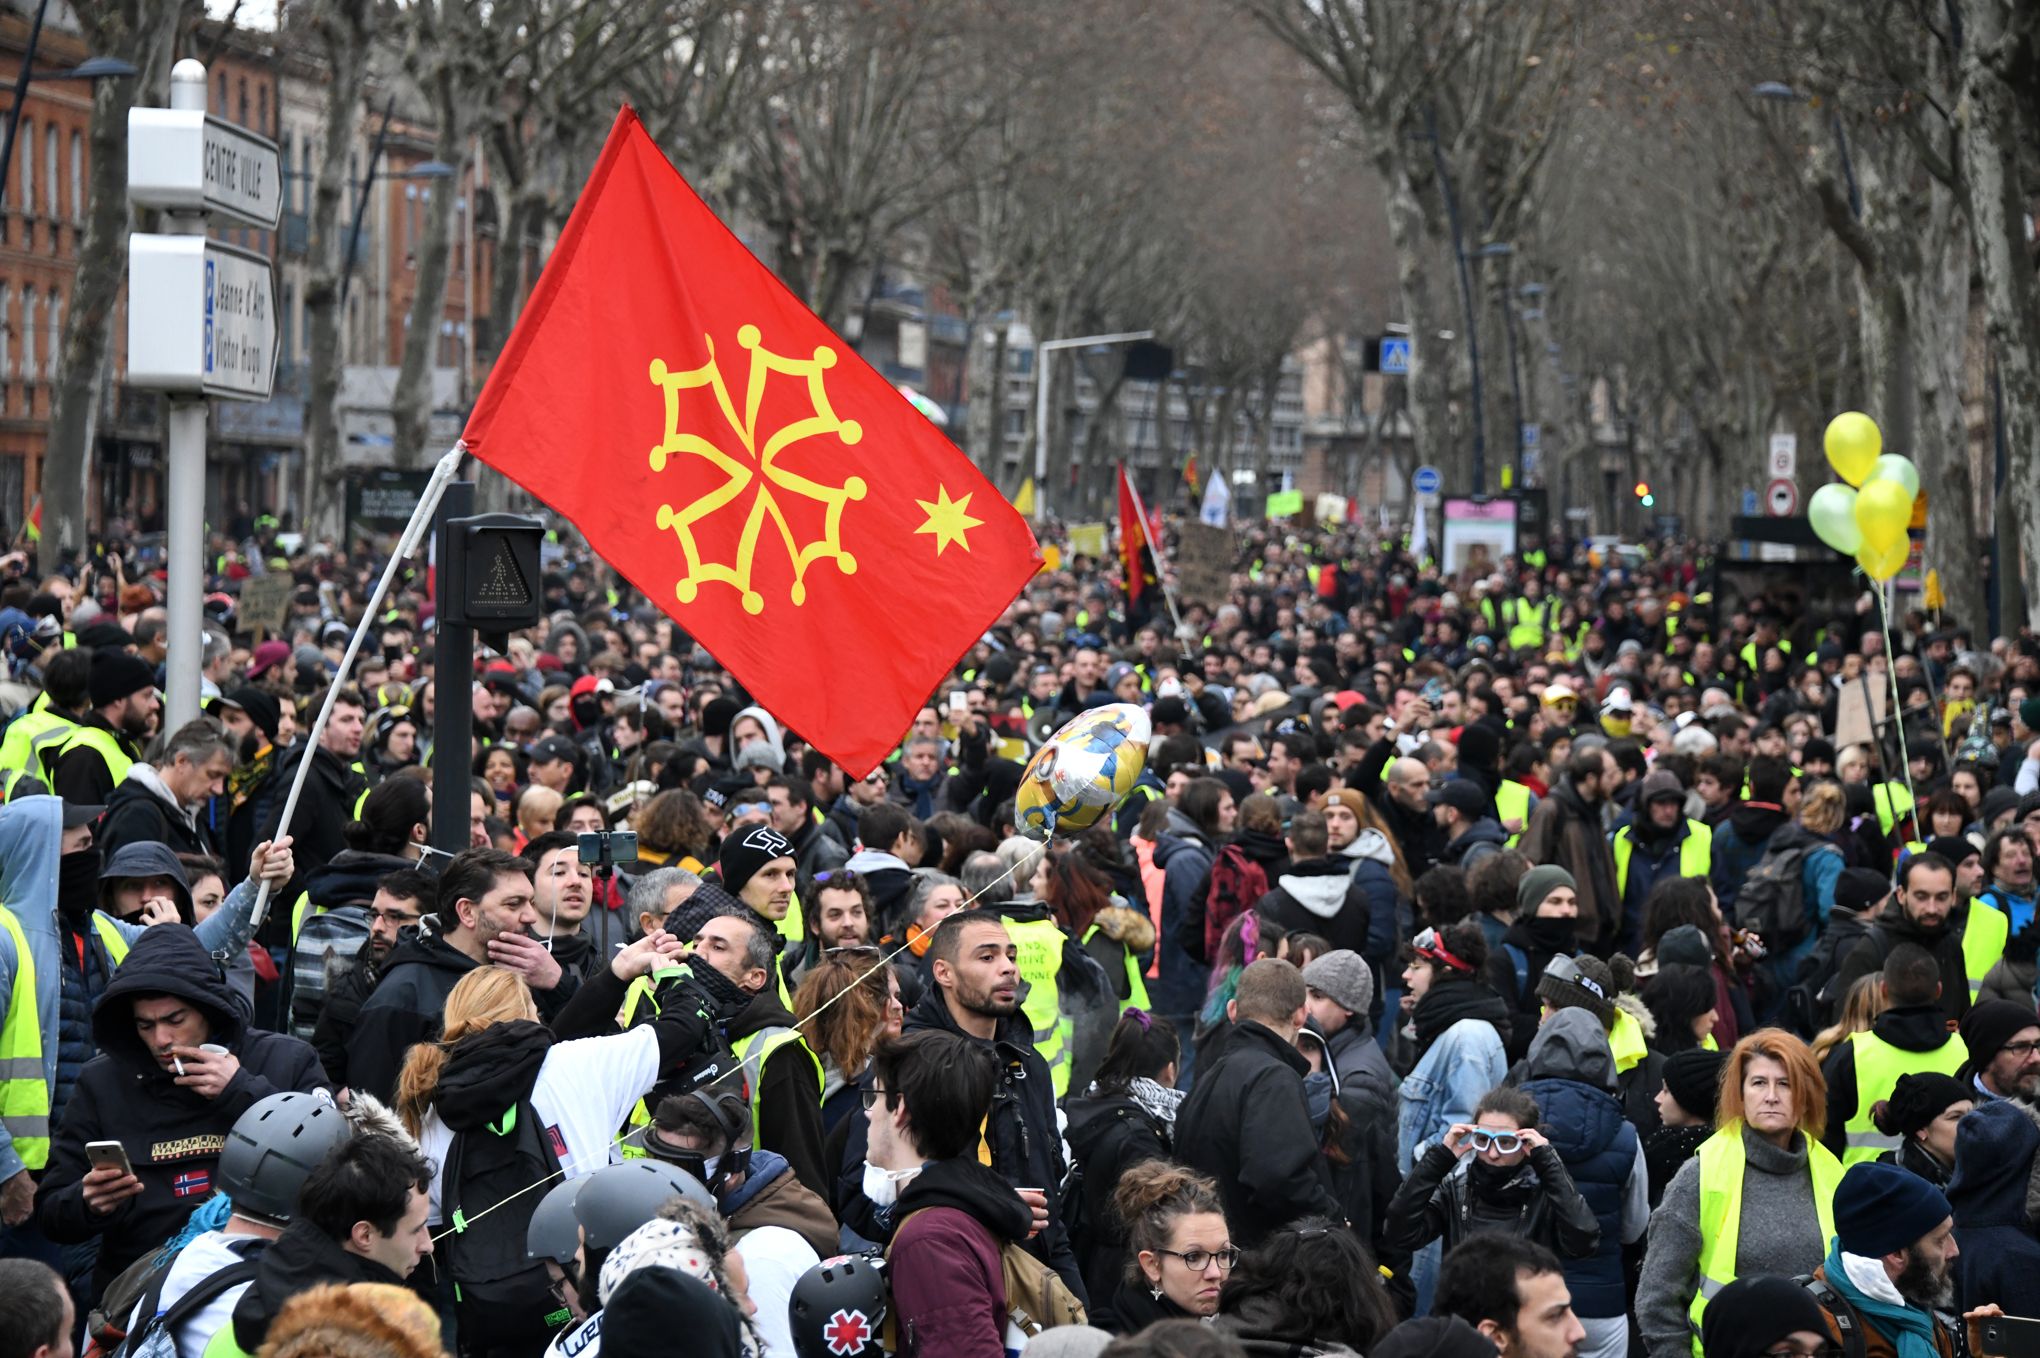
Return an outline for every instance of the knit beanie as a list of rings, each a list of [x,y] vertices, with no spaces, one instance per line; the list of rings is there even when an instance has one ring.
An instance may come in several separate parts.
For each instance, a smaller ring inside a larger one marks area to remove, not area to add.
[[[1663,1069],[1664,1084],[1676,1102],[1689,1114],[1712,1125],[1716,1117],[1721,1073],[1727,1058],[1722,1052],[1693,1048],[1668,1057]]]
[[[734,717],[741,708],[735,700],[727,697],[717,697],[704,705],[700,721],[701,733],[707,736],[726,736]]]
[[[94,653],[91,660],[88,683],[90,702],[94,708],[103,707],[155,686],[154,672],[147,662],[132,654],[116,650],[102,650]]]
[[[1900,1077],[1888,1099],[1879,1101],[1873,1110],[1873,1121],[1884,1135],[1905,1138],[1925,1128],[1956,1102],[1976,1100],[1977,1094],[1973,1087],[1954,1077],[1937,1072],[1908,1073]]]
[[[1963,1073],[1970,1075],[1987,1068],[2009,1041],[2023,1029],[2040,1027],[2040,1014],[2030,1005],[2004,1000],[1990,1000],[1974,1005],[1959,1023],[1959,1032],[1970,1056]]]
[[[1614,1022],[1616,989],[1607,964],[1589,954],[1584,953],[1575,958],[1568,958],[1561,954],[1553,957],[1535,986],[1538,997],[1556,1011],[1572,1008],[1582,1008],[1593,1014],[1606,1030]]]
[[[2040,697],[2029,697],[2021,702],[2018,709],[2020,721],[2029,730],[2040,729]]]
[[[793,851],[789,841],[769,826],[760,824],[748,827],[724,840],[719,854],[719,869],[724,889],[733,895],[741,896],[744,887],[758,871],[776,859],[793,857]]]
[[[1532,915],[1544,899],[1554,890],[1560,887],[1577,889],[1577,882],[1567,870],[1556,865],[1547,864],[1533,867],[1520,879],[1517,890],[1518,911],[1525,916]]]
[[[1860,913],[1871,908],[1890,894],[1892,887],[1890,879],[1885,875],[1867,868],[1845,868],[1838,878],[1834,891],[1835,903],[1837,907]]]
[[[1778,1342],[1795,1333],[1804,1332],[1825,1336],[1828,1332],[1824,1313],[1808,1291],[1791,1279],[1775,1276],[1754,1276],[1735,1279],[1714,1296],[1702,1313],[1701,1346],[1708,1358],[1758,1358]]]
[[[725,915],[749,918],[761,918],[715,882],[704,880],[668,917],[664,924],[665,931],[685,943],[693,941],[702,925],[712,918]]]
[[[1925,850],[1946,859],[1950,865],[1958,866],[1967,858],[1978,855],[1981,851],[1975,843],[1963,835],[1937,836],[1927,842]]]
[[[1839,1247],[1847,1253],[1875,1259],[1904,1249],[1936,1230],[1953,1212],[1943,1192],[1922,1177],[1898,1166],[1871,1161],[1853,1164],[1844,1175],[1833,1199],[1833,1220]]]
[[[1371,1009],[1374,987],[1371,968],[1359,954],[1349,949],[1337,949],[1313,959],[1303,968],[1302,978],[1306,986],[1315,989],[1351,1014],[1365,1014]]]
[[[1656,951],[1656,960],[1660,968],[1677,965],[1711,966],[1714,960],[1714,950],[1706,936],[1698,926],[1687,923],[1666,932],[1659,941]]]

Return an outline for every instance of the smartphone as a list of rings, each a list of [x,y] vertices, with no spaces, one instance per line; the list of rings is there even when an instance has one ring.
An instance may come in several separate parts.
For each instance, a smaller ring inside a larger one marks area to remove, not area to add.
[[[639,856],[636,831],[612,831],[581,832],[577,837],[578,860],[583,864],[604,866],[635,863]]]
[[[967,693],[961,689],[951,690],[948,699],[948,708],[952,718],[959,719],[968,711]]]
[[[2007,1316],[1985,1318],[1979,1322],[1980,1353],[1991,1358],[2040,1358],[2040,1320]]]
[[[123,1143],[117,1140],[89,1141],[85,1148],[89,1164],[94,1168],[110,1166],[118,1169],[124,1174],[132,1174],[132,1167]]]

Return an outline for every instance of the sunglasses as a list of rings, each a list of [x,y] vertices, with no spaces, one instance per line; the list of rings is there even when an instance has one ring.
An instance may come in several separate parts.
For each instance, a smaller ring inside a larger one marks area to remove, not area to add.
[[[1519,1134],[1511,1132],[1499,1132],[1482,1129],[1475,1129],[1469,1133],[1468,1142],[1476,1152],[1493,1151],[1500,1154],[1512,1154],[1521,1148],[1523,1143]]]

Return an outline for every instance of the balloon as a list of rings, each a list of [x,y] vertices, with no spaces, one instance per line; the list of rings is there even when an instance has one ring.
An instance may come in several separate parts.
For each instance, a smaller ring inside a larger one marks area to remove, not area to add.
[[[1855,518],[1865,544],[1881,547],[1905,543],[1913,498],[1899,482],[1887,480],[1865,481],[1856,495]]]
[[[1825,430],[1824,445],[1829,462],[1840,476],[1852,486],[1861,486],[1870,472],[1882,450],[1881,432],[1875,422],[1865,414],[1851,411],[1836,416]]]
[[[1027,762],[1016,796],[1016,816],[1020,833],[1042,841],[1056,835],[1080,831],[1095,824],[1130,792],[1144,767],[1152,727],[1145,709],[1131,704],[1112,704],[1083,712],[1058,730]]]
[[[1912,461],[1902,455],[1887,453],[1878,457],[1867,480],[1873,481],[1880,480],[1892,481],[1904,486],[1909,496],[1916,497],[1919,490],[1919,473]]]
[[[1905,563],[1909,554],[1910,542],[1902,536],[1898,543],[1876,545],[1866,542],[1856,558],[1859,566],[1870,579],[1878,581],[1890,580]]]
[[[1863,535],[1856,521],[1857,492],[1844,484],[1828,483],[1815,491],[1808,505],[1808,519],[1816,534],[1826,544],[1844,555],[1854,556],[1863,545]]]

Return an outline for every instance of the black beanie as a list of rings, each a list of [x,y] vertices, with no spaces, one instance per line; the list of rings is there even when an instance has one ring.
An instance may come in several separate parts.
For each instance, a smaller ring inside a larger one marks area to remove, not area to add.
[[[733,895],[740,896],[745,886],[758,871],[776,859],[793,857],[793,850],[788,840],[768,826],[760,824],[751,826],[726,838],[721,847],[719,858],[719,871],[724,889]]]
[[[1493,729],[1480,721],[1463,727],[1456,748],[1459,766],[1488,770],[1495,768],[1500,746],[1499,737]]]
[[[1689,1114],[1710,1124],[1715,1121],[1721,1075],[1726,1058],[1723,1052],[1694,1048],[1677,1053],[1666,1060],[1663,1070],[1664,1085],[1676,1102]]]
[[[1885,1136],[1908,1137],[1928,1126],[1954,1103],[1966,1100],[1974,1102],[1978,1095],[1972,1086],[1954,1077],[1937,1072],[1908,1073],[1900,1077],[1888,1099],[1879,1102],[1873,1110],[1873,1121]]]
[[[154,687],[155,677],[152,667],[135,655],[122,651],[97,651],[92,657],[89,680],[89,694],[92,707],[99,708],[117,702],[140,691]]]
[[[1959,1023],[1959,1032],[1970,1057],[1963,1071],[1971,1076],[1989,1066],[2006,1044],[2019,1032],[2027,1028],[2040,1027],[2040,1015],[2031,1005],[2002,1000],[1989,1000],[1975,1005]]]
[[[1824,1312],[1809,1292],[1791,1279],[1774,1276],[1737,1278],[1717,1293],[1702,1312],[1701,1345],[1708,1358],[1758,1358],[1779,1341],[1802,1331],[1825,1337],[1828,1333]]]
[[[742,708],[733,698],[718,697],[705,704],[700,721],[701,733],[707,736],[726,736],[735,716]]]

